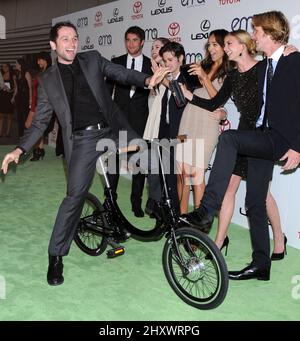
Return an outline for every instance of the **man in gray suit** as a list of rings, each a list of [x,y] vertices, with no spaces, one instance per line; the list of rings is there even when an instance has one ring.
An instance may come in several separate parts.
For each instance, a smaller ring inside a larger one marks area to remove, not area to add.
[[[78,34],[75,26],[69,22],[58,22],[50,31],[50,46],[57,54],[57,63],[42,74],[39,80],[38,101],[35,118],[16,149],[5,156],[2,165],[2,171],[6,174],[9,163],[13,161],[17,163],[21,154],[27,152],[42,135],[49,123],[53,111],[55,111],[63,131],[63,139],[68,172],[67,195],[63,200],[59,209],[49,245],[49,263],[47,279],[49,285],[59,285],[64,282],[62,257],[68,254],[80,217],[86,195],[95,172],[96,162],[101,153],[95,149],[98,141],[104,138],[113,138],[118,135],[120,130],[127,130],[129,139],[136,137],[125,118],[111,98],[105,83],[105,76],[125,84],[132,84],[142,87],[146,86],[153,87],[163,78],[167,71],[162,69],[152,77],[142,73],[111,63],[100,55],[97,51],[93,51],[77,54],[78,42]]]

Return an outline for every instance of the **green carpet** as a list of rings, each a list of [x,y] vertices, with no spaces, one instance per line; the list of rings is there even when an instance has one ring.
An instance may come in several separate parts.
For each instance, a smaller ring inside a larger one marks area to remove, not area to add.
[[[109,321],[166,320],[170,321],[239,320],[300,320],[300,300],[292,299],[292,291],[296,284],[291,283],[293,276],[300,276],[299,261],[300,251],[288,247],[288,256],[282,261],[272,263],[271,281],[267,282],[254,280],[239,282],[230,281],[227,297],[221,306],[211,311],[201,311],[187,305],[177,297],[167,283],[162,269],[161,258],[164,240],[146,243],[131,239],[125,243],[126,249],[125,255],[114,259],[107,259],[104,253],[99,257],[91,257],[84,254],[73,243],[69,256],[64,258],[65,270],[65,283],[57,287],[48,286],[46,280],[48,242],[58,207],[65,192],[65,177],[62,161],[54,156],[53,148],[47,148],[45,159],[39,162],[26,162],[15,168],[11,167],[9,173],[0,183],[0,234],[0,281],[3,285],[0,289],[0,320],[88,320]],[[251,258],[249,231],[232,224],[230,231],[230,245],[226,259],[229,269],[237,270],[243,267]],[[145,224],[148,220],[132,218],[129,208],[129,181],[122,178],[119,188],[119,202],[133,222]],[[103,191],[97,175],[91,191],[101,196]],[[0,159],[9,150],[10,146],[0,146]]]

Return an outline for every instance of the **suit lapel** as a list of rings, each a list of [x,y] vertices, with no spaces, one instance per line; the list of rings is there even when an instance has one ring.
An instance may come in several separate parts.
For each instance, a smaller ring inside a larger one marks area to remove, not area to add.
[[[259,113],[260,113],[262,105],[263,105],[263,92],[265,76],[266,68],[267,64],[267,60],[265,58],[264,60],[260,62],[257,69],[258,77],[258,90],[259,108]]]
[[[272,84],[275,82],[276,83],[278,77],[280,77],[280,74],[283,68],[285,63],[284,61],[285,57],[282,55],[278,61],[275,71],[272,81],[271,86],[272,89]]]
[[[71,113],[70,108],[63,84],[57,64],[54,64],[48,74],[44,79],[44,86],[49,89],[49,95],[53,100],[53,105],[58,115],[66,113],[71,117]],[[49,78],[49,83],[48,81]]]

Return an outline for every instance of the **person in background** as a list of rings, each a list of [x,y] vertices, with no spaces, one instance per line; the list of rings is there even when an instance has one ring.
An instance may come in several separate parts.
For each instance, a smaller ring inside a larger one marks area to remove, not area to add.
[[[23,136],[25,127],[25,122],[31,108],[32,100],[32,78],[30,74],[27,70],[25,61],[22,57],[16,60],[16,71],[15,79],[16,85],[13,97],[13,100],[15,100],[18,120],[18,125],[19,135],[20,139]]]
[[[38,82],[40,74],[49,68],[52,64],[50,53],[42,51],[37,55],[37,63],[41,71],[36,76],[33,81],[33,91],[31,109],[25,122],[25,128],[29,128],[32,123],[33,118],[35,114],[36,107],[38,94]],[[33,151],[33,157],[29,161],[37,161],[43,158],[45,154],[44,145],[44,137],[43,137],[35,144]],[[54,115],[49,125],[49,128],[45,131],[44,135],[46,137],[53,126]]]
[[[108,79],[107,82],[112,94],[114,91],[114,100],[120,109],[125,114],[130,125],[140,138],[142,138],[149,112],[148,103],[149,90],[141,87],[137,87],[129,85],[119,84]],[[150,59],[144,55],[142,52],[145,40],[145,34],[144,30],[137,26],[132,26],[127,29],[124,36],[127,53],[118,57],[112,59],[112,62],[130,69],[141,71],[148,74],[152,74],[151,63]],[[144,217],[144,212],[142,209],[142,198],[145,180],[145,174],[139,173],[132,175],[132,183],[130,200],[131,200],[132,211],[136,217]],[[108,174],[108,175],[111,186],[114,192],[117,192],[117,190],[119,179],[119,169],[117,169],[117,174]]]
[[[180,164],[181,174],[179,174],[178,189],[181,215],[188,213],[188,208],[190,193],[190,187],[192,184],[193,194],[194,208],[199,207],[205,188],[205,171],[208,167],[209,163],[218,140],[220,121],[226,118],[226,113],[222,110],[218,110],[213,113],[192,104],[188,103],[182,115],[179,130],[179,135],[187,135],[187,142],[177,145],[177,153],[176,157]],[[195,95],[205,98],[211,98],[215,96],[222,85],[228,71],[228,58],[224,51],[224,39],[228,32],[223,29],[218,29],[210,32],[205,48],[205,57],[201,64],[194,63],[190,66],[189,73],[192,75],[197,75],[199,79],[199,86],[194,92]],[[200,141],[203,149],[200,146]]]
[[[148,104],[149,108],[149,115],[146,124],[143,136],[144,140],[150,140],[156,138],[158,138],[160,122],[161,114],[161,106],[162,98],[166,89],[165,85],[161,83],[156,88],[151,90],[149,96]],[[164,66],[162,58],[159,53],[160,49],[167,43],[171,41],[163,37],[159,37],[152,43],[151,54],[151,61],[153,70],[154,72],[159,65]],[[149,196],[145,208],[145,213],[148,214],[151,218],[155,218],[160,219],[160,209],[158,206],[158,202]],[[150,173],[149,172],[148,176],[149,193],[152,191],[160,191],[160,195],[157,195],[158,198],[161,194],[161,188],[156,186],[157,182],[155,177],[157,176]]]
[[[14,107],[13,102],[14,102],[13,95],[15,86],[13,72],[11,65],[8,63],[3,63],[2,65],[0,74],[2,79],[2,87],[0,83],[0,137],[4,136],[9,137],[11,133],[12,122],[13,120]],[[4,124],[5,118],[7,121],[6,130],[5,135],[3,132],[4,128]]]

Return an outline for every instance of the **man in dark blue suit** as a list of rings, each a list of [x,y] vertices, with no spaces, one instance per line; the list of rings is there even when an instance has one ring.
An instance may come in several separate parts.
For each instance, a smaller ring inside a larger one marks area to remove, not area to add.
[[[293,53],[286,57],[282,56],[284,46],[289,40],[289,25],[287,19],[281,12],[272,11],[254,15],[252,20],[253,30],[253,39],[256,44],[257,50],[263,52],[267,58],[258,64],[258,90],[260,109],[255,131],[249,131],[233,130],[223,133],[220,137],[214,164],[201,205],[198,209],[189,214],[188,219],[191,223],[198,225],[202,231],[209,233],[214,218],[214,214],[219,210],[235,164],[237,154],[248,155],[248,168],[246,205],[253,251],[251,264],[240,271],[229,272],[230,279],[239,280],[245,280],[255,278],[259,280],[269,280],[271,264],[269,238],[268,222],[266,210],[266,197],[275,161],[280,160],[285,162],[283,169],[285,171],[297,168],[300,162],[300,71],[300,52]]]
[[[141,139],[142,138],[149,113],[148,102],[149,90],[143,87],[138,87],[119,83],[110,79],[107,82],[112,94],[114,90],[114,100],[115,102],[127,118],[129,124]],[[124,66],[128,69],[133,69],[148,74],[152,74],[151,65],[151,60],[142,53],[142,51],[145,39],[145,33],[143,29],[137,26],[131,26],[125,33],[125,44],[127,53],[118,57],[112,59],[113,63]],[[143,190],[145,179],[145,175],[141,173],[137,173],[132,176],[131,202],[132,210],[137,217],[143,217],[144,213],[141,207]],[[117,174],[109,174],[109,178],[112,189],[116,192],[119,178],[119,173],[117,169]]]

